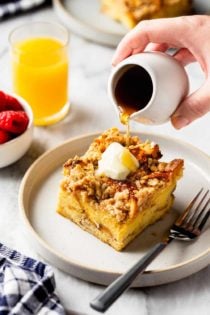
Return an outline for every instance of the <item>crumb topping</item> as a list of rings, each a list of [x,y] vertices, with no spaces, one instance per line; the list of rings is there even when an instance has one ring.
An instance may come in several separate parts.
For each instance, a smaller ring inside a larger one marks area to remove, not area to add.
[[[116,180],[109,178],[104,175],[97,175],[98,162],[102,154],[112,142],[119,142],[121,145],[126,146],[126,135],[120,133],[117,128],[111,128],[94,140],[84,155],[80,157],[78,156],[69,159],[64,165],[63,171],[65,176],[62,185],[64,189],[75,194],[82,192],[84,197],[98,204],[100,209],[108,211],[111,215],[115,216],[118,222],[122,222],[129,218],[133,219],[139,211],[151,202],[151,196],[155,189],[165,188],[174,176],[176,178],[182,176],[183,160],[179,159],[174,160],[168,163],[159,161],[162,156],[158,145],[147,141],[143,142],[136,136],[132,136],[129,140],[130,144],[128,148],[132,154],[136,157],[139,162],[139,167],[135,172],[131,172],[125,180]]]

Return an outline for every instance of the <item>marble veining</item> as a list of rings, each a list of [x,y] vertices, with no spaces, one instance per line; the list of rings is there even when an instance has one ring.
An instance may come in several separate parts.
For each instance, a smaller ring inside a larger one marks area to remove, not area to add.
[[[71,108],[69,115],[61,122],[50,127],[35,128],[32,146],[24,157],[15,164],[0,170],[0,241],[7,245],[35,258],[42,259],[27,242],[27,236],[18,211],[18,192],[21,180],[29,166],[44,152],[48,149],[56,146],[69,138],[91,132],[101,131],[112,126],[116,126],[123,129],[115,112],[107,97],[106,88],[108,76],[111,69],[111,60],[114,50],[108,47],[100,46],[77,37],[72,34],[70,46],[70,80],[69,85]],[[107,311],[106,315],[159,315],[163,314],[170,315],[208,315],[210,307],[210,266],[198,273],[178,282],[156,287],[129,290]],[[99,314],[89,308],[89,301],[95,297],[103,287],[82,281],[53,268],[55,273],[58,295],[69,314],[92,315]],[[15,26],[34,20],[58,20],[51,8],[5,21],[0,23],[0,89],[11,90],[11,79],[9,65],[9,57],[8,34]],[[174,130],[169,123],[155,127],[141,126],[133,121],[132,130],[139,130],[170,135],[177,138],[182,139],[196,146],[200,149],[209,154],[210,132],[209,133],[210,117],[207,115],[181,131]],[[187,67],[191,85],[191,90],[195,90],[202,84],[204,77],[198,65],[194,64]]]

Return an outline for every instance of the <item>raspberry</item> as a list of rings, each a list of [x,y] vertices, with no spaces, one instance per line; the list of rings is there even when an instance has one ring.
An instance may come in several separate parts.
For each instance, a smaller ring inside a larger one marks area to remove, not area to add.
[[[11,138],[10,134],[6,131],[5,130],[1,130],[0,128],[0,144],[2,144],[10,140]]]
[[[0,92],[0,111],[3,111],[5,109],[6,105],[6,100],[5,93],[1,91]]]
[[[17,99],[12,96],[11,96],[7,94],[2,91],[0,91],[0,112],[2,111],[11,110],[18,111],[22,111],[23,109],[23,108]]]
[[[0,112],[0,129],[4,130],[5,131],[10,132],[16,135],[18,135],[24,132],[26,129],[28,125],[29,119],[27,115],[24,111],[14,111],[10,110],[12,111],[4,111]]]

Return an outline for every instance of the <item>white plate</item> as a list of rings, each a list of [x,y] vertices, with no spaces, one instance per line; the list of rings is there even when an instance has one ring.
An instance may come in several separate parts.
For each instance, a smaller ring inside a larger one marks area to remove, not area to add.
[[[101,44],[116,46],[124,35],[129,30],[121,24],[113,20],[104,14],[100,10],[100,0],[53,0],[55,10],[62,22],[66,24],[72,32],[91,40]],[[196,14],[197,13],[206,14],[204,13],[210,12],[210,2],[206,0],[194,0],[193,3]]]
[[[57,214],[56,208],[59,185],[62,175],[62,164],[70,157],[83,154],[97,134],[72,139],[49,151],[39,158],[29,169],[22,182],[19,195],[19,203],[23,219],[28,232],[28,237],[37,252],[53,265],[75,276],[88,281],[103,284],[108,284],[119,274],[124,272],[148,251],[150,247],[159,241],[174,219],[184,208],[201,186],[206,188],[210,186],[210,158],[203,153],[190,145],[175,139],[159,135],[134,133],[145,139],[150,139],[159,144],[165,160],[169,160],[177,157],[185,159],[185,166],[184,177],[179,183],[175,193],[176,198],[172,211],[162,220],[147,229],[122,252],[118,252],[83,230],[70,221]],[[208,264],[210,260],[209,254],[210,246],[210,223],[198,240],[191,243],[172,242],[153,262],[144,274],[136,279],[133,285],[137,287],[157,285],[180,279],[200,270]]]

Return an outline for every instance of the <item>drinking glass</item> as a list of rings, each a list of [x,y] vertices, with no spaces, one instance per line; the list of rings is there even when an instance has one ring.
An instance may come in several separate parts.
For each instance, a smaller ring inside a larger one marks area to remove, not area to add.
[[[34,116],[34,121],[35,125],[50,125],[60,120],[65,117],[69,109],[70,105],[68,98],[68,54],[69,32],[61,25],[56,23],[46,22],[32,22],[32,23],[18,27],[11,32],[9,39],[11,50],[12,78],[14,92],[24,98],[31,106]]]

